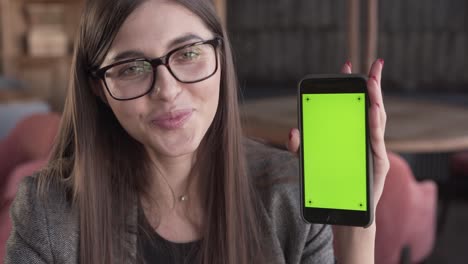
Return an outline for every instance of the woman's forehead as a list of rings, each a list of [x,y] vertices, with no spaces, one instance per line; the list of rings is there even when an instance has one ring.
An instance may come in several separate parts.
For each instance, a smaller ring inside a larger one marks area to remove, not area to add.
[[[123,24],[118,33],[106,57],[106,61],[112,60],[117,54],[129,50],[137,50],[151,57],[158,57],[164,54],[168,51],[176,47],[195,40],[204,40],[212,38],[213,34],[204,23],[202,19],[186,8],[174,1],[156,0],[150,0],[145,2],[132,12]]]

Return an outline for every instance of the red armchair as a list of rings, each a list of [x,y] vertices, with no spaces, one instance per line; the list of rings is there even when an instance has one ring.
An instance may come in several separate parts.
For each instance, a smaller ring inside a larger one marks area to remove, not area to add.
[[[387,176],[383,193],[377,208],[376,217],[377,230],[376,237],[376,264],[395,264],[401,261],[403,252],[406,251],[407,263],[419,263],[429,256],[433,248],[435,239],[436,229],[438,190],[437,186],[432,180],[426,180],[421,182],[417,182],[407,162],[399,156],[393,153],[388,153],[390,164],[390,169]]]
[[[18,184],[24,177],[32,174],[46,164],[55,137],[57,132],[60,120],[60,116],[55,113],[46,113],[44,114],[34,114],[25,118],[19,122],[6,138],[0,141],[0,260],[3,260],[5,253],[5,244],[10,232],[11,226],[9,215],[9,208],[11,203],[15,196]]]
[[[390,165],[390,169],[387,175],[383,193],[378,205],[375,218],[377,229],[376,228],[375,264],[419,263],[428,257],[433,248],[436,231],[436,223],[437,203],[438,193],[437,186],[433,181],[427,180],[423,182],[417,182],[407,162],[402,158],[396,154],[388,152]]]

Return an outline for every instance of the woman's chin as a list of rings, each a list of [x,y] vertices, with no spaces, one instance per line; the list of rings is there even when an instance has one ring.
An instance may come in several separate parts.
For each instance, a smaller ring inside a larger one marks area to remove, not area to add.
[[[178,157],[188,155],[193,153],[197,150],[199,145],[200,145],[200,141],[193,137],[183,137],[179,138],[170,138],[165,140],[161,140],[152,144],[152,150],[159,155],[167,157]]]
[[[164,149],[162,151],[158,151],[158,154],[163,156],[167,158],[175,158],[191,155],[196,151],[196,148],[191,148],[186,147],[182,148]]]

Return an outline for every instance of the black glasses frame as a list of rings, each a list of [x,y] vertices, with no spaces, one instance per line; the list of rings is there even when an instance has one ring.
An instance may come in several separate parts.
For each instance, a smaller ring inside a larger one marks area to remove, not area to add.
[[[208,79],[216,73],[218,69],[218,54],[217,49],[222,43],[222,38],[216,37],[210,40],[204,41],[195,42],[175,49],[170,51],[165,55],[161,57],[153,59],[143,58],[139,58],[129,59],[117,62],[91,72],[92,76],[95,78],[101,79],[104,83],[107,90],[113,99],[123,101],[135,99],[144,96],[149,93],[154,89],[156,78],[156,68],[161,65],[165,66],[173,77],[178,81],[182,83],[194,83],[202,81]],[[108,70],[116,66],[127,63],[132,62],[136,62],[139,61],[145,61],[151,64],[153,71],[153,79],[151,85],[146,92],[140,95],[133,97],[124,99],[115,97],[110,90],[105,79],[105,75]],[[179,51],[192,46],[202,45],[203,44],[208,44],[214,47],[215,53],[215,57],[216,63],[214,71],[209,75],[200,79],[192,81],[183,81],[178,78],[174,73],[171,68],[169,64],[169,59],[171,55]]]

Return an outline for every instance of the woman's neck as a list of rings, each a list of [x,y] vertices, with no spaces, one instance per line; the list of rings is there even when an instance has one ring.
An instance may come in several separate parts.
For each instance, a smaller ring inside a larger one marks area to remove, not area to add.
[[[169,157],[150,155],[153,162],[152,167],[153,168],[152,173],[151,186],[149,190],[152,198],[169,205],[179,201],[181,199],[190,199],[191,194],[197,185],[197,175],[193,173],[192,167],[193,168],[195,160],[195,154],[193,153],[188,154],[176,157]]]
[[[166,158],[159,157],[156,159],[152,155],[153,164],[152,183],[149,189],[150,200],[143,198],[142,203],[145,214],[152,227],[164,238],[170,241],[181,242],[199,240],[201,235],[203,216],[198,189],[199,181],[199,174],[193,172],[195,158],[193,154],[176,157]],[[186,200],[179,199],[183,196],[187,197]],[[159,207],[155,207],[155,199]]]

